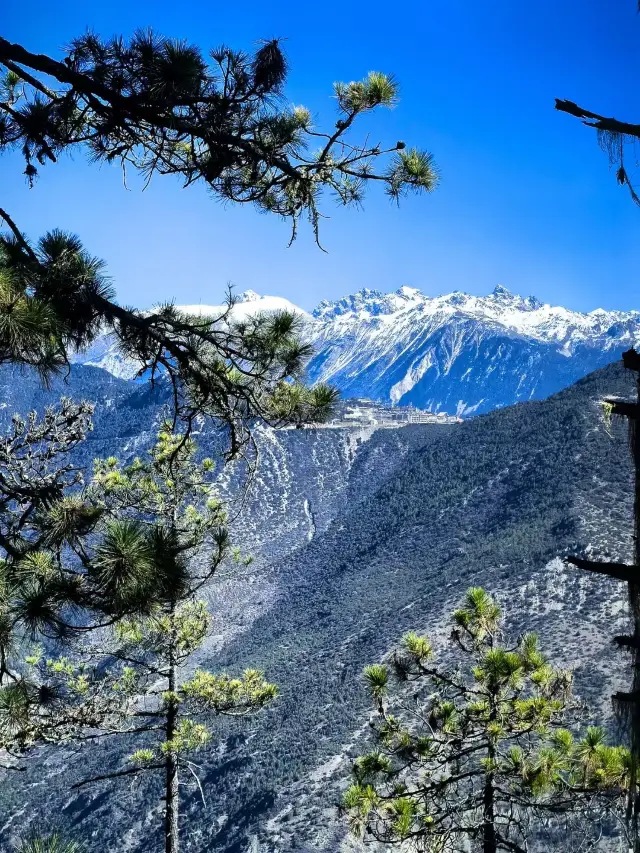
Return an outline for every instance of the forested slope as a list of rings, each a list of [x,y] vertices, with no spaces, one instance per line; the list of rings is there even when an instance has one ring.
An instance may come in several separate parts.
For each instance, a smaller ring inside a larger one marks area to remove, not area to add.
[[[624,424],[605,425],[598,401],[604,394],[627,394],[632,382],[617,366],[607,367],[546,401],[518,405],[433,434],[429,426],[413,428],[411,443],[402,438],[405,430],[375,436],[364,455],[344,467],[347,484],[311,537],[305,527],[283,552],[262,548],[258,576],[269,576],[270,596],[251,610],[251,617],[227,632],[231,604],[224,594],[213,594],[217,637],[205,654],[210,668],[259,666],[280,686],[281,695],[275,706],[248,726],[220,725],[217,745],[201,759],[207,804],[194,786],[186,805],[186,850],[245,850],[254,834],[268,849],[336,848],[342,830],[334,808],[357,732],[366,731],[367,707],[359,676],[363,664],[379,659],[409,627],[428,631],[437,638],[445,635],[444,617],[469,584],[481,584],[501,599],[514,630],[537,629],[558,662],[576,667],[577,691],[594,705],[594,716],[609,716],[608,694],[624,676],[623,659],[612,652],[609,639],[625,623],[625,589],[564,567],[557,558],[571,551],[628,557],[631,541],[631,472]],[[92,768],[110,766],[115,759],[107,742],[77,755],[45,755],[23,781],[3,786],[3,812],[11,829],[38,813],[54,816],[87,840],[90,851],[111,847],[142,850],[156,841],[158,792],[150,781],[68,794],[68,784]],[[288,458],[295,456],[288,512],[303,513],[311,479],[338,457],[325,454],[333,430],[283,432],[278,441],[289,442]],[[255,500],[267,503],[281,493],[276,485],[270,497],[268,472],[263,472]],[[400,439],[404,449],[377,480],[376,471]],[[368,466],[370,477],[353,477],[358,465]],[[304,447],[293,453],[291,442],[304,442]],[[384,442],[376,462],[375,442]],[[256,596],[264,595],[256,576]]]

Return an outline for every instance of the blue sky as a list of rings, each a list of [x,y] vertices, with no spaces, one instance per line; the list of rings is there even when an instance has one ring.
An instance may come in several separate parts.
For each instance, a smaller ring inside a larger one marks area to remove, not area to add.
[[[530,4],[504,0],[407,0],[402,4],[269,4],[247,0],[242,4],[183,4],[161,0],[112,0],[105,2],[31,0],[28,13],[13,2],[4,9],[0,33],[32,50],[52,53],[88,27],[105,36],[150,26],[162,33],[199,43],[205,51],[222,42],[249,50],[259,38],[282,37],[292,67],[287,94],[294,103],[307,105],[325,126],[334,122],[333,81],[358,79],[371,70],[393,72],[401,84],[401,103],[374,125],[383,142],[404,141],[432,151],[442,175],[441,187],[433,195],[407,199],[397,208],[372,187],[362,211],[336,209],[328,199],[322,239],[328,253],[320,253],[307,229],[290,249],[288,224],[243,207],[222,206],[198,186],[184,190],[172,179],[158,177],[145,192],[124,189],[119,168],[88,166],[81,156],[44,168],[34,190],[27,189],[17,157],[0,159],[0,202],[33,238],[55,226],[78,232],[89,251],[106,259],[121,301],[143,307],[174,297],[178,303],[219,301],[227,285],[285,296],[306,308],[364,287],[392,290],[402,285],[415,286],[432,295],[457,289],[484,294],[499,283],[519,293],[581,310],[604,308],[639,309],[640,213],[616,182],[591,130],[553,109],[554,97],[566,97],[594,110],[633,120],[640,119],[638,94],[640,22],[635,0],[541,0]]]

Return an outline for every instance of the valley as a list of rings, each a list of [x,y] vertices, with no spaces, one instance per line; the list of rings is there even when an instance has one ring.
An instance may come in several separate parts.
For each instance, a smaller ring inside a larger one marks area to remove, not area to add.
[[[233,503],[233,538],[256,559],[238,575],[224,573],[207,593],[215,617],[213,634],[199,657],[210,669],[236,672],[248,666],[262,668],[282,691],[275,705],[249,725],[217,720],[215,746],[200,757],[204,786],[212,800],[203,803],[196,786],[189,788],[185,808],[185,850],[219,849],[244,853],[251,838],[264,850],[336,850],[346,832],[336,809],[354,755],[366,736],[368,707],[360,676],[363,665],[380,659],[407,629],[425,630],[438,643],[447,633],[446,615],[469,585],[481,584],[498,595],[513,631],[539,630],[544,649],[575,672],[577,693],[591,704],[594,717],[611,721],[609,694],[626,679],[624,658],[611,649],[610,636],[623,630],[627,620],[625,586],[585,575],[560,562],[569,553],[624,559],[631,549],[631,470],[623,424],[605,425],[598,401],[606,394],[628,394],[630,380],[617,365],[608,366],[545,401],[525,403],[454,425],[415,424],[389,430],[370,427],[273,431],[259,427],[256,436],[260,459],[247,492],[234,504],[245,472],[234,466],[222,472],[219,489]],[[143,850],[133,839],[153,840],[158,831],[156,782],[121,783],[112,791],[96,786],[69,794],[69,784],[97,765],[114,766],[118,758],[105,742],[89,752],[45,753],[0,792],[0,812],[8,834],[37,819],[60,820],[84,838],[130,851]],[[140,453],[151,438],[134,430],[142,405],[146,423],[158,422],[163,404],[142,387],[109,378],[102,370],[75,367],[69,391],[94,394],[100,428],[88,442],[86,460],[100,453]],[[197,438],[208,452],[217,439],[205,430]],[[44,401],[33,385],[34,400]]]

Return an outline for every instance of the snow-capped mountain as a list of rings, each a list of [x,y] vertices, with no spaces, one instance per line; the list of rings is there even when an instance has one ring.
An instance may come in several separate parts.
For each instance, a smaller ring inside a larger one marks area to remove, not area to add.
[[[323,301],[310,315],[282,297],[262,296],[250,290],[239,296],[232,315],[238,319],[264,311],[289,310],[303,316],[306,337],[314,344],[315,354],[308,366],[311,381],[327,381],[337,386],[346,397],[360,396],[463,415],[479,413],[523,400],[546,397],[601,366],[618,358],[623,350],[640,343],[640,313],[598,310],[582,313],[542,303],[534,297],[523,298],[498,285],[487,297],[457,292],[430,298],[416,288],[402,287],[392,294],[366,289],[333,302]],[[77,358],[84,363],[99,366],[121,378],[132,378],[136,367],[121,356],[109,337],[98,340],[90,350]],[[186,311],[214,316],[223,314],[223,306],[180,306]]]
[[[640,341],[640,312],[607,312],[599,309],[585,314],[541,303],[534,297],[520,297],[499,286],[488,297],[456,292],[431,299],[415,288],[403,287],[390,295],[366,289],[334,302],[322,302],[313,313],[316,354],[308,367],[313,381],[331,381],[347,396],[366,396],[466,415],[486,411],[526,399],[545,397],[567,386],[594,369],[618,358],[621,352]]]
[[[73,362],[101,368],[122,379],[132,379],[136,377],[139,366],[136,362],[122,354],[112,334],[106,334],[97,338],[90,347],[72,357]],[[233,319],[237,322],[260,313],[270,313],[278,311],[284,311],[300,315],[308,322],[312,319],[309,314],[283,297],[273,296],[262,296],[250,289],[235,297],[232,313]],[[227,311],[227,305],[198,304],[175,306],[186,314],[215,318],[224,316]]]

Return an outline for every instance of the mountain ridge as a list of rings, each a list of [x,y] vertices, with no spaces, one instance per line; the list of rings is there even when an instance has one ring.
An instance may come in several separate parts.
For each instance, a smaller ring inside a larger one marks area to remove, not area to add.
[[[307,367],[310,382],[331,382],[345,397],[367,397],[396,405],[411,405],[468,417],[524,400],[545,398],[619,357],[623,350],[640,344],[640,311],[607,311],[598,308],[586,313],[540,302],[535,296],[522,297],[499,285],[488,296],[477,296],[457,291],[432,298],[416,288],[404,286],[391,293],[364,288],[339,300],[323,300],[310,314],[284,298],[246,291],[238,296],[230,314],[239,321],[256,314],[287,310],[301,317],[304,338],[315,348]],[[76,355],[75,361],[104,369],[121,378],[133,379],[137,371],[136,365],[122,356],[112,338],[103,335],[87,351]],[[185,312],[223,318],[225,305],[179,305]]]

